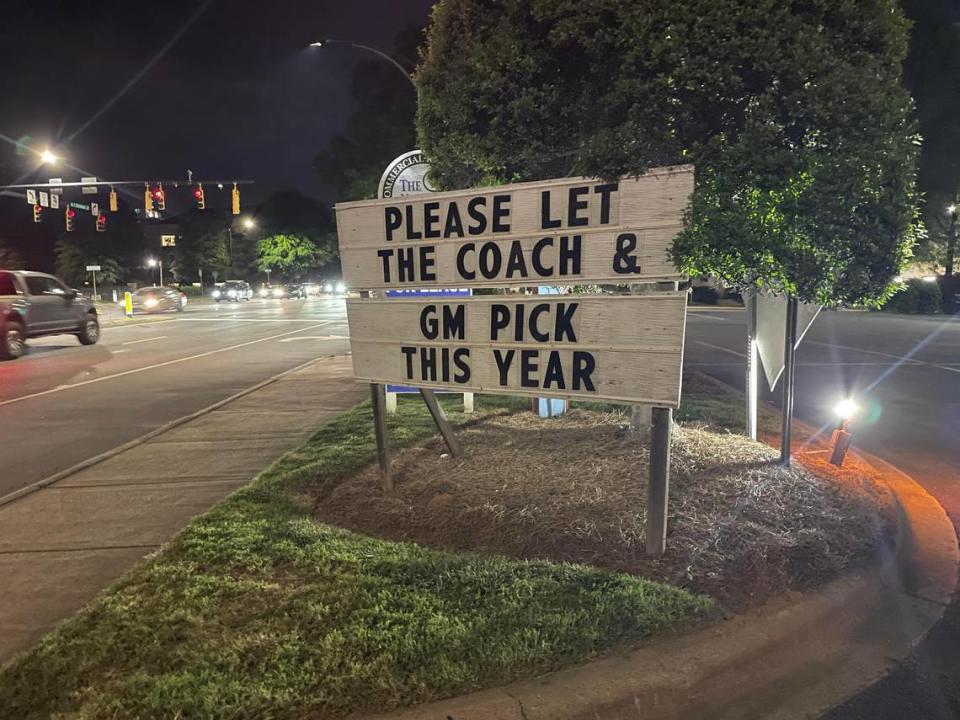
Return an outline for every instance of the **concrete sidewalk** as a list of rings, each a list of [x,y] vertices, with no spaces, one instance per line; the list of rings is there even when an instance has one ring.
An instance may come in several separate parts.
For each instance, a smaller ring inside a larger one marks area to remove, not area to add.
[[[320,359],[196,418],[93,465],[62,478],[47,487],[0,506],[0,663],[36,642],[59,622],[71,615],[143,557],[167,541],[191,519],[249,481],[286,451],[298,446],[322,424],[369,396],[367,385],[352,381],[349,356]]]

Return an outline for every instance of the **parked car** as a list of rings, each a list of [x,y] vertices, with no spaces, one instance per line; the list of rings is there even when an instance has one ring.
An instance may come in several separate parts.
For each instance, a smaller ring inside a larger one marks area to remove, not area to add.
[[[134,314],[167,312],[172,311],[182,312],[187,303],[187,298],[185,294],[173,288],[158,286],[140,288],[132,296],[133,310]]]
[[[213,291],[213,297],[216,302],[223,300],[234,301],[247,300],[251,300],[254,294],[251,286],[246,281],[234,280],[227,280],[221,287],[217,288]]]
[[[57,334],[72,334],[77,336],[81,344],[88,345],[96,343],[100,336],[98,314],[93,303],[80,297],[77,291],[68,287],[56,277],[37,272],[0,270],[0,359],[14,359],[23,355],[26,339]]]

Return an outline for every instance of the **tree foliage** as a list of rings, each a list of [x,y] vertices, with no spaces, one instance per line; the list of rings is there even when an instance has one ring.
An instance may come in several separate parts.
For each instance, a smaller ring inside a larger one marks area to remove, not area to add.
[[[907,43],[907,25],[893,0],[808,0],[799,4],[764,0],[504,0],[494,5],[482,0],[446,0],[435,7],[425,57],[417,76],[420,93],[417,130],[421,147],[431,158],[435,181],[447,188],[582,174],[608,178],[642,173],[651,166],[693,162],[697,169],[696,189],[686,228],[673,247],[674,260],[688,275],[712,274],[731,284],[753,284],[791,293],[808,302],[876,303],[892,291],[891,281],[909,255],[916,235],[915,173],[917,146],[910,99],[900,80]]]
[[[320,267],[330,259],[329,252],[319,247],[309,238],[303,235],[274,234],[264,238],[259,243],[259,257],[258,266],[261,271],[278,271],[286,275],[299,276],[307,271]]]

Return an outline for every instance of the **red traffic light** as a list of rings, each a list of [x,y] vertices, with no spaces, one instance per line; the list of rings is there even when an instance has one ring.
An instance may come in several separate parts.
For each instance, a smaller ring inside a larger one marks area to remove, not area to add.
[[[72,208],[66,211],[66,216],[71,219],[75,217],[76,213]]]
[[[103,223],[105,223],[106,219],[106,217],[104,214],[100,214],[98,217],[98,222]]]
[[[195,198],[199,199],[203,198],[204,194],[203,190],[199,188],[197,188],[193,193],[195,197]]]
[[[164,191],[162,189],[158,188],[153,191],[153,197],[158,200],[162,199],[164,195]]]
[[[40,213],[42,210],[42,206],[38,204],[34,205],[34,210],[36,213]]]

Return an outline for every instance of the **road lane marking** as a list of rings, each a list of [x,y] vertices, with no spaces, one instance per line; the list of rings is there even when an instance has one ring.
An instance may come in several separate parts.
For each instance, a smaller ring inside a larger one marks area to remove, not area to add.
[[[714,317],[710,315],[701,314],[696,312],[688,311],[688,317],[695,317],[715,321],[725,321],[728,319],[724,317]]]
[[[158,340],[167,338],[169,336],[157,336],[153,337],[147,338],[131,341],[121,343],[123,346],[136,344]]]
[[[135,374],[217,354],[234,350],[263,342],[274,340],[308,330],[321,327],[335,321],[325,321],[310,327],[298,329],[205,352],[190,356],[179,358],[92,379],[76,383],[62,385],[46,390],[14,398],[0,402],[1,407],[26,400],[117,378]]]
[[[721,346],[697,340],[697,344],[716,350],[731,354],[742,358],[746,358],[746,354]]]
[[[178,318],[173,321],[177,323],[186,322],[210,322],[233,323],[307,323],[316,322],[322,318],[295,319],[291,318],[275,318],[271,319],[251,318],[227,317],[203,317],[201,318]],[[345,318],[340,317],[340,321],[346,322]]]
[[[818,341],[808,340],[807,343],[809,344],[832,348],[857,352],[865,354],[870,354],[897,360],[907,364],[929,364],[922,361],[913,359],[905,356],[901,356],[887,353],[848,346],[822,342]]]
[[[343,339],[349,339],[349,336],[343,335],[327,335],[325,336],[300,336],[287,338],[277,341],[281,343],[287,343],[308,340],[317,340],[321,341]]]

